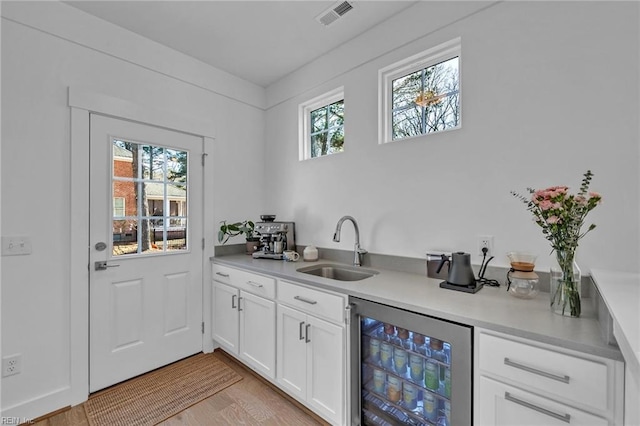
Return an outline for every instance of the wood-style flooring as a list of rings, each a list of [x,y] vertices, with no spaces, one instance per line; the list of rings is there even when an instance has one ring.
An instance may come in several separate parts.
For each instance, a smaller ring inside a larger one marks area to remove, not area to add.
[[[217,350],[213,353],[220,358],[242,376],[243,380],[236,383],[164,421],[159,425],[164,426],[186,425],[191,426],[234,425],[263,425],[267,426],[290,425],[326,425],[328,424],[295,401],[291,399],[276,388],[237,362],[222,350]],[[79,405],[60,413],[36,422],[36,426],[89,426],[83,405]]]

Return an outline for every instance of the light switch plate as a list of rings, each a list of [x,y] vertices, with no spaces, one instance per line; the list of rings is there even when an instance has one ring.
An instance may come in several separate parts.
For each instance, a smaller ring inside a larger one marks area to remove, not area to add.
[[[1,239],[2,249],[2,256],[24,255],[28,255],[32,253],[32,248],[31,241],[30,237],[24,236],[20,236],[4,237],[4,235]]]

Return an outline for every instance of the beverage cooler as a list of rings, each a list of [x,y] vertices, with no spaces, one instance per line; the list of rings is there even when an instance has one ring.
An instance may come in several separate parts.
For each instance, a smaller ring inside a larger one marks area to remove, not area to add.
[[[364,300],[351,297],[351,370],[352,374],[351,401],[351,419],[353,425],[414,425],[437,426],[464,426],[472,424],[472,327],[458,324]]]

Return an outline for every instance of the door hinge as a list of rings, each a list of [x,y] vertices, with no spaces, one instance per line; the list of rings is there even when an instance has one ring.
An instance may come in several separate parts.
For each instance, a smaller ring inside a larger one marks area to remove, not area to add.
[[[206,153],[202,153],[201,158],[202,166],[206,165],[205,164],[205,159],[207,155],[208,157],[208,154]]]
[[[205,332],[205,324],[203,321],[201,324],[201,329],[203,335]]]

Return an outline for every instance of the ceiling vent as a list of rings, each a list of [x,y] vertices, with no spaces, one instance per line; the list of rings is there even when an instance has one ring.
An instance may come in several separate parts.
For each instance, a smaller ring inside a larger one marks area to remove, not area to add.
[[[345,1],[339,1],[320,14],[315,18],[318,22],[325,26],[329,26],[354,8],[353,2]]]

